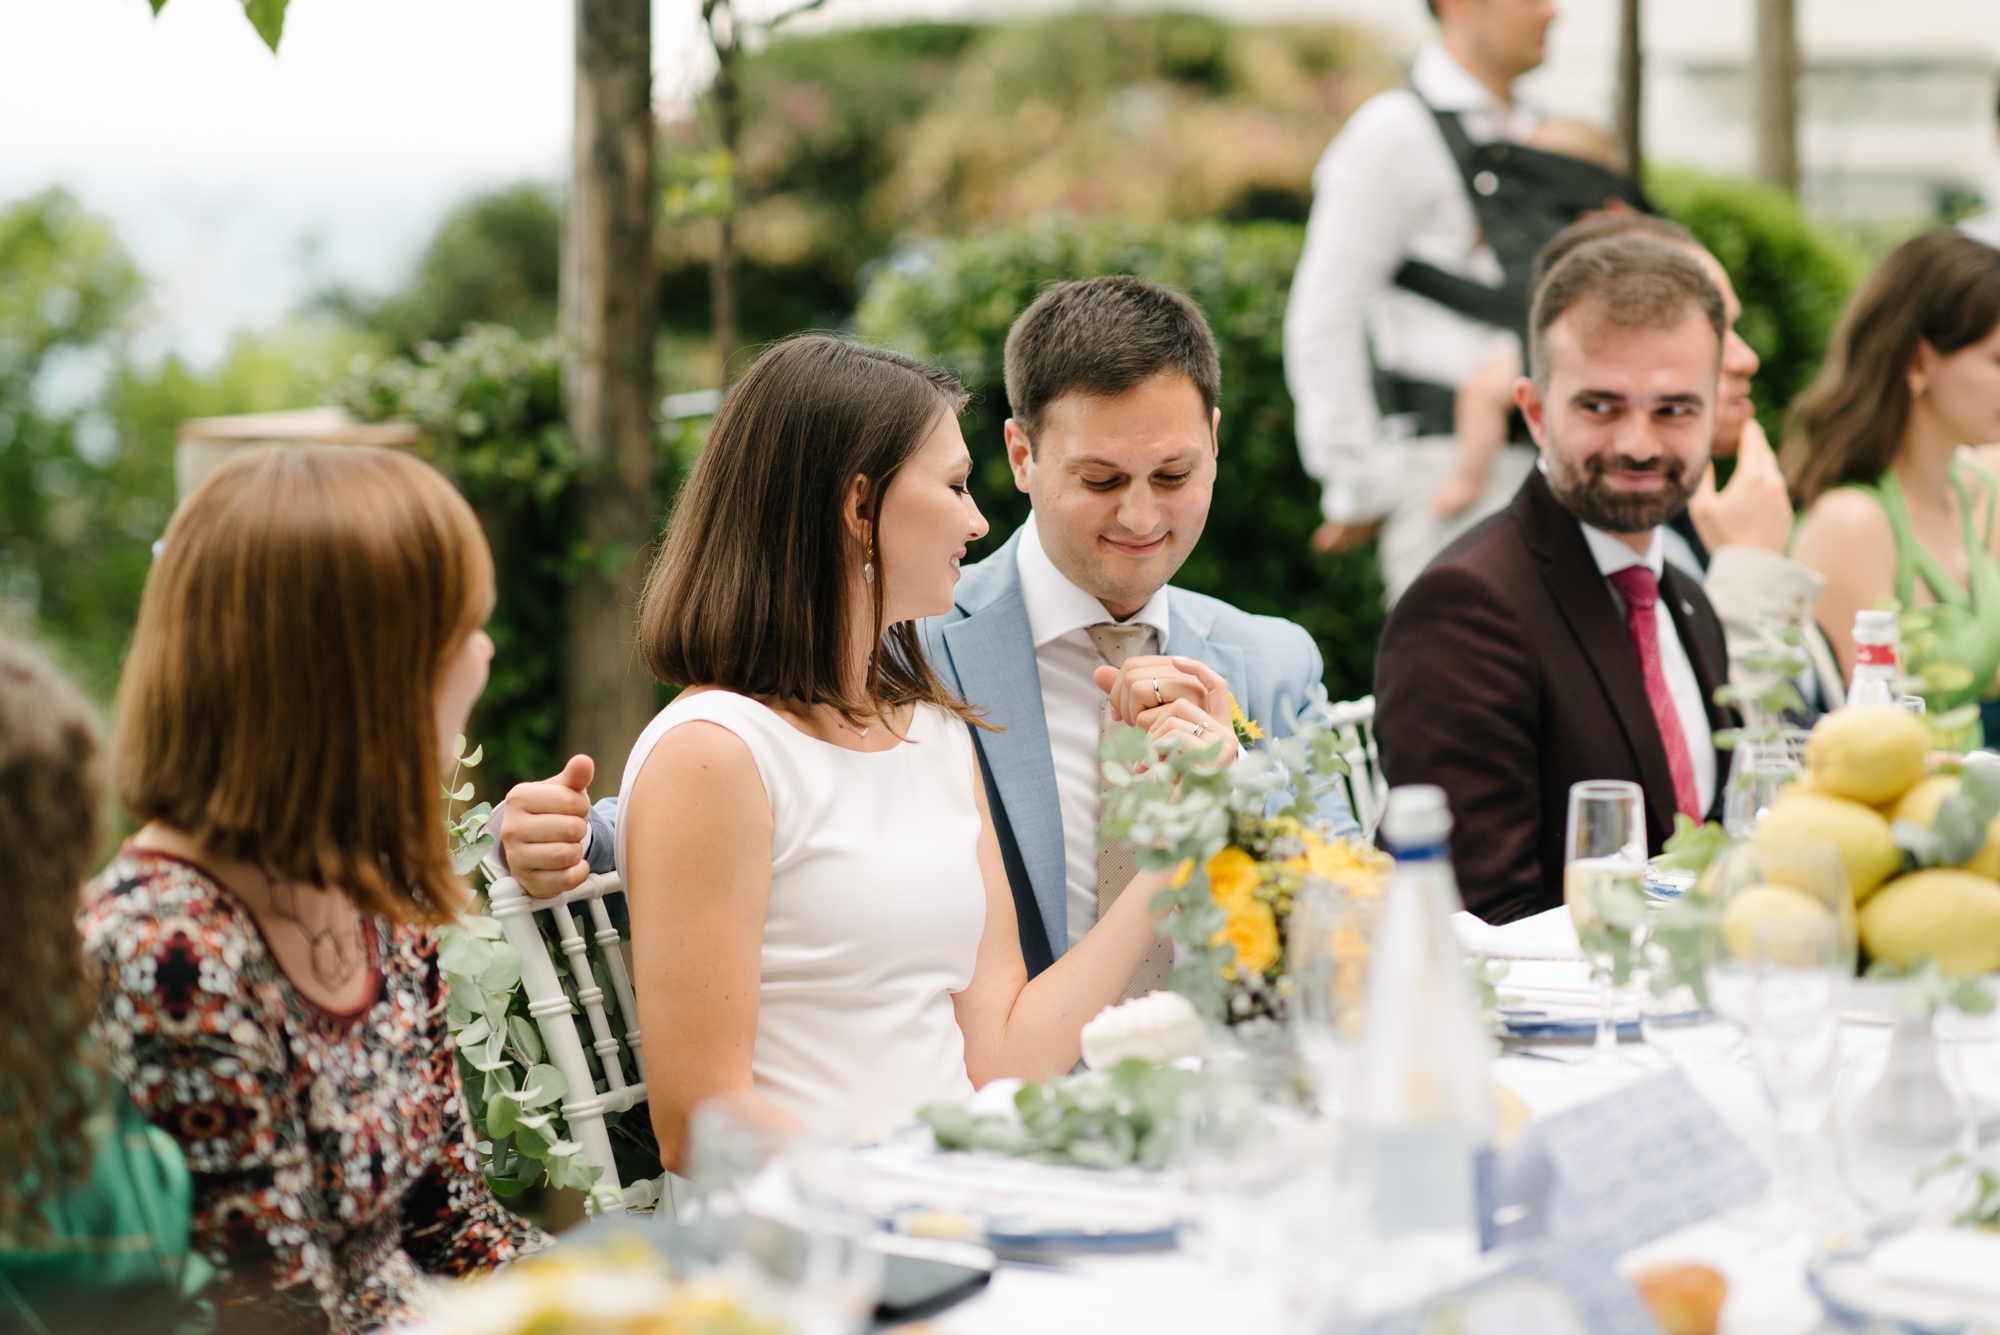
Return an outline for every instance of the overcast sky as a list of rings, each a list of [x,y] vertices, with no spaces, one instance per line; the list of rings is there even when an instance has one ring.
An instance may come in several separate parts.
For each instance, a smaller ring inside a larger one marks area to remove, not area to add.
[[[0,0],[0,202],[60,183],[109,217],[154,283],[140,348],[150,355],[173,348],[205,363],[221,353],[232,330],[269,324],[309,291],[333,279],[382,290],[398,280],[447,206],[471,189],[529,178],[554,180],[566,171],[571,89],[570,0],[293,0],[280,53],[266,51],[241,13],[239,0],[171,0],[156,20],[145,0]],[[696,23],[698,0],[655,0],[655,88],[662,105],[682,103],[705,78]],[[820,22],[882,21],[914,13],[982,17],[1056,8],[1056,0],[833,0]],[[1337,14],[1356,0],[1205,0],[1204,7],[1241,18]]]

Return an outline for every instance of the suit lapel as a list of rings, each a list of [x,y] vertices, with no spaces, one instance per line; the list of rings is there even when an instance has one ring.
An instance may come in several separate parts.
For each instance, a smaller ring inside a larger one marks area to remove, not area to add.
[[[980,565],[981,578],[960,603],[967,615],[937,631],[963,697],[978,708],[1000,731],[978,731],[977,740],[1005,809],[1054,954],[1060,956],[1068,944],[1066,871],[1061,813],[1033,642],[1010,542]]]
[[[1544,563],[1543,578],[1616,716],[1638,770],[1656,843],[1671,833],[1677,802],[1671,772],[1646,690],[1637,652],[1577,521],[1555,499],[1539,469],[1531,473],[1514,505],[1525,537]]]

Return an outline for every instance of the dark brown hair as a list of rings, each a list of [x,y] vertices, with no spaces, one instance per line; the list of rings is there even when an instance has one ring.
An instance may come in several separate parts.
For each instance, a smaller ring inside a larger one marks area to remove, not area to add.
[[[1004,378],[1010,413],[1027,433],[1031,449],[1036,448],[1042,413],[1048,405],[1069,392],[1103,397],[1121,394],[1164,370],[1186,374],[1202,397],[1206,416],[1218,405],[1220,390],[1220,364],[1217,343],[1199,307],[1182,293],[1132,276],[1116,275],[1056,284],[1044,290],[1012,324],[1005,343]]]
[[[150,571],[117,704],[116,768],[119,797],[137,821],[161,820],[225,857],[252,861],[273,878],[342,889],[364,910],[397,919],[446,920],[464,895],[450,864],[443,822],[434,701],[441,670],[493,607],[494,575],[487,544],[469,505],[436,470],[408,455],[363,446],[252,450],[220,467],[182,504],[165,532],[160,560]]]
[[[96,730],[88,706],[37,650],[0,634],[0,846],[7,850],[6,930],[0,933],[0,1248],[9,1237],[39,1236],[41,1206],[53,1192],[77,1180],[87,1165],[88,1148],[83,1126],[95,1107],[97,1066],[82,1045],[96,1006],[76,922],[80,887],[98,853],[103,787]]]
[[[814,333],[782,342],[762,354],[725,399],[686,485],[640,601],[640,649],[648,667],[662,682],[720,687],[756,697],[832,707],[853,721],[905,703],[926,702],[970,720],[974,713],[938,681],[921,649],[913,623],[883,626],[885,575],[870,584],[878,647],[860,684],[844,679],[851,623],[850,573],[862,559],[845,524],[842,507],[854,478],[866,478],[867,552],[877,554],[876,531],[883,496],[898,472],[942,417],[959,412],[966,393],[950,375],[905,356]]]
[[[1907,379],[1921,340],[1945,356],[1985,339],[2000,322],[2000,250],[1943,227],[1908,240],[1881,261],[1845,310],[1817,379],[1791,406],[1781,461],[1797,507],[1804,509],[1827,491],[1847,483],[1874,483],[1887,470],[1901,445],[1913,403]]]
[[[1530,323],[1530,368],[1537,383],[1546,389],[1549,375],[1547,335],[1554,323],[1570,310],[1584,308],[1600,326],[1621,329],[1667,330],[1676,327],[1692,308],[1703,316],[1715,334],[1719,351],[1725,330],[1725,307],[1720,293],[1697,261],[1680,249],[1644,236],[1627,234],[1578,245],[1553,266],[1535,291]]]
[[[1698,239],[1682,225],[1660,215],[1631,211],[1599,213],[1565,227],[1546,242],[1536,255],[1533,280],[1535,287],[1563,259],[1582,245],[1611,238],[1633,236],[1648,238],[1684,249],[1705,250]]]

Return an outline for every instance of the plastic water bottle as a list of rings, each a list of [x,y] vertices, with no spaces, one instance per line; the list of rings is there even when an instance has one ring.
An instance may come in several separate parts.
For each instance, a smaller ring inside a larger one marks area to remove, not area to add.
[[[1420,784],[1390,790],[1381,830],[1396,860],[1370,969],[1361,1058],[1350,1105],[1350,1166],[1358,1184],[1368,1188],[1375,1230],[1382,1239],[1428,1234],[1451,1250],[1477,1254],[1480,1182],[1491,1149],[1494,1115],[1489,1059],[1492,1050],[1450,916],[1462,907],[1449,857],[1451,819],[1442,789]]]
[[[1897,614],[1893,611],[1868,609],[1857,612],[1854,626],[1855,662],[1846,702],[1848,707],[1897,706],[1902,672],[1899,660],[1899,631]]]

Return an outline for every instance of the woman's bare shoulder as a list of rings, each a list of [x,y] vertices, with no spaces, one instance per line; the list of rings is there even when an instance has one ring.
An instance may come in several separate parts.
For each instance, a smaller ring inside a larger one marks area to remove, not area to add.
[[[1824,544],[1840,548],[1856,542],[1867,546],[1893,548],[1894,536],[1886,513],[1874,498],[1857,488],[1843,487],[1831,490],[1819,497],[1805,513],[1800,522],[1795,548]]]

